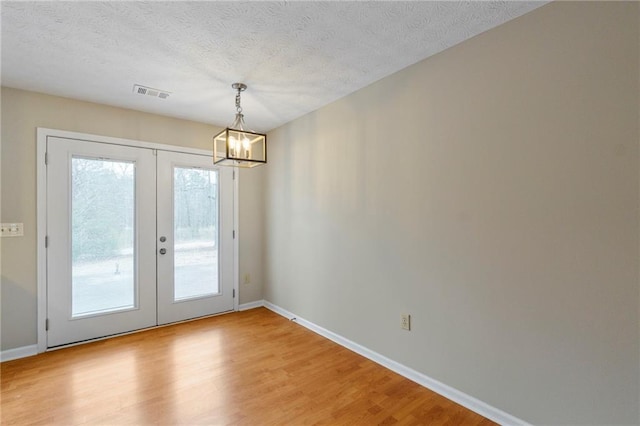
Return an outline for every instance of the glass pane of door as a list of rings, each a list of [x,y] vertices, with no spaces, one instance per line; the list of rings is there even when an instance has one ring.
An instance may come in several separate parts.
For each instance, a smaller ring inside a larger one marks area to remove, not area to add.
[[[134,268],[135,202],[135,163],[130,161],[119,161],[94,158],[84,158],[74,157],[71,161],[71,211],[72,317],[76,317],[135,308],[136,304],[136,292]]]
[[[174,167],[173,185],[174,195],[174,301],[209,296],[220,293],[218,274],[218,171],[198,168]]]

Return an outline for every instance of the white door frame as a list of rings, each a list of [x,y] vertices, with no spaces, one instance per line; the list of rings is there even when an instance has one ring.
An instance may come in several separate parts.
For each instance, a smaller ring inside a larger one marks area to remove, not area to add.
[[[47,348],[46,320],[47,316],[47,262],[45,242],[47,234],[46,224],[47,214],[47,174],[45,161],[46,147],[48,137],[56,137],[91,141],[110,144],[131,146],[166,151],[206,155],[213,155],[210,151],[200,149],[111,137],[39,127],[37,131],[37,256],[37,347],[38,353],[46,352]],[[234,300],[234,311],[238,311],[239,301],[239,242],[238,233],[239,215],[238,208],[239,204],[238,197],[239,173],[236,172],[233,184],[233,226],[236,237],[233,241],[233,286],[235,295]]]

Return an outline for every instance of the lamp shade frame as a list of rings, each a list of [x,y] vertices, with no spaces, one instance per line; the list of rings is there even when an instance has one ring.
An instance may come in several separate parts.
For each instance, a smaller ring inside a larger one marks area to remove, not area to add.
[[[267,138],[266,134],[258,133],[245,130],[227,127],[213,137],[213,161],[215,165],[239,167],[249,168],[261,165],[267,163]],[[238,157],[236,153],[241,150],[232,149],[230,139],[232,131],[239,135],[248,135],[250,139],[258,139],[257,143],[262,142],[262,148],[263,158],[261,159],[248,157]],[[223,143],[225,148],[223,149],[217,145]]]

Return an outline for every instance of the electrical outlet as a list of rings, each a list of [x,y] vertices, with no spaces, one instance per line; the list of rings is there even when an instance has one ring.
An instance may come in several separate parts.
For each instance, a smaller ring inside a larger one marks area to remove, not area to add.
[[[406,330],[410,330],[410,315],[408,314],[401,314],[401,328]]]
[[[243,283],[246,284],[250,284],[251,280],[250,278],[251,278],[249,273],[248,273],[244,274],[244,276]]]

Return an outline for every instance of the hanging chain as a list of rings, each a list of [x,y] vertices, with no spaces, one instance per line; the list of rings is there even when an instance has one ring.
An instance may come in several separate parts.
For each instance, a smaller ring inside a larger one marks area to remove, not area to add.
[[[237,92],[235,99],[235,104],[237,113],[242,113],[242,108],[240,103],[241,101],[241,89],[239,88],[238,87]]]

